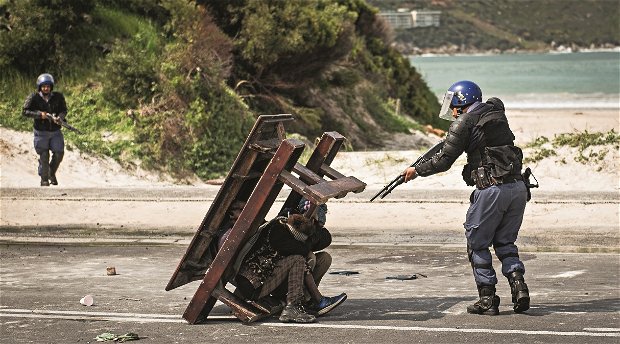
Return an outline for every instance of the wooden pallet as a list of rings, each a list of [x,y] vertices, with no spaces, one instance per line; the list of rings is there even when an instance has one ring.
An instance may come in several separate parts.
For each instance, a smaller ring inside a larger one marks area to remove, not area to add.
[[[285,184],[292,189],[282,208],[296,206],[303,196],[312,203],[305,216],[312,216],[318,206],[333,198],[344,197],[348,192],[362,192],[367,185],[356,178],[343,175],[329,166],[346,138],[335,132],[325,132],[305,166],[297,162],[305,147],[304,143],[298,140],[285,138],[284,123],[294,120],[291,115],[259,116],[255,124],[218,193],[168,284],[165,290],[170,290],[196,280],[202,281],[182,317],[192,325],[206,320],[216,301],[219,300],[231,308],[235,316],[246,324],[277,312],[282,308],[276,303],[259,303],[244,299],[224,288],[234,276],[233,265],[240,250],[249,238],[253,236],[264,221],[276,198]],[[218,251],[218,234],[232,205],[239,202],[245,205]]]

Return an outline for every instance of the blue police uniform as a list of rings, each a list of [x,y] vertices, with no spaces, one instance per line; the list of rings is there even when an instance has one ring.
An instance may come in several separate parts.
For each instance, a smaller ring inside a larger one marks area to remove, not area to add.
[[[54,82],[52,76],[48,74],[42,74],[37,81],[37,92],[30,94],[24,104],[22,112],[23,116],[34,119],[34,147],[39,157],[38,173],[41,178],[41,186],[49,185],[48,179],[53,184],[57,184],[56,172],[64,156],[64,137],[61,130],[61,126],[49,119],[43,119],[41,113],[56,114],[64,121],[67,113],[67,107],[63,93],[50,91],[49,95],[44,95],[41,91],[42,84],[49,84],[53,87]],[[50,161],[50,151],[53,153]]]
[[[525,268],[519,257],[518,249],[515,244],[522,221],[527,200],[527,190],[521,175],[522,154],[520,149],[514,145],[514,136],[509,127],[505,116],[503,103],[498,98],[491,98],[485,104],[477,99],[469,104],[466,112],[460,114],[450,127],[442,150],[428,160],[415,166],[418,176],[427,176],[448,170],[462,153],[466,152],[468,162],[463,171],[463,178],[468,185],[477,185],[470,197],[470,204],[464,225],[468,249],[468,255],[480,296],[480,301],[468,308],[468,312],[482,314],[498,314],[499,297],[495,295],[495,286],[498,281],[492,265],[492,258],[489,247],[493,246],[497,257],[502,263],[502,274],[508,278],[513,296],[514,310],[519,313],[529,308],[529,295],[523,276]],[[481,100],[481,93],[475,84],[476,89]]]

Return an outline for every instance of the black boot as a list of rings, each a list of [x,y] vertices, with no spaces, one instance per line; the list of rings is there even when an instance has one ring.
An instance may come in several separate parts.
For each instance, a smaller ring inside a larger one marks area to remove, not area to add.
[[[316,318],[314,315],[309,314],[301,304],[302,303],[288,303],[283,310],[279,318],[281,322],[309,323],[315,322]]]
[[[474,304],[467,307],[467,312],[473,314],[498,315],[499,311],[500,297],[495,294],[496,290],[495,286],[478,286],[479,295],[480,299]]]
[[[515,313],[520,313],[525,311],[529,309],[530,303],[529,291],[526,282],[525,284],[523,273],[519,271],[514,271],[507,276],[511,289],[513,308]]]
[[[52,157],[50,163],[50,169],[49,167],[50,173],[50,184],[53,185],[58,185],[58,182],[56,178],[56,171],[57,171],[62,160],[63,160],[64,152],[52,152]]]

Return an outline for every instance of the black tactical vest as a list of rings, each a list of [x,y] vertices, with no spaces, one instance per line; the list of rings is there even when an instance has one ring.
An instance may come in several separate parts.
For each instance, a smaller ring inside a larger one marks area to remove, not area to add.
[[[510,129],[505,113],[503,103],[498,98],[490,98],[487,102],[471,112],[467,115],[477,118],[471,132],[469,144],[465,149],[467,156],[467,165],[464,167],[462,175],[467,185],[476,185],[471,176],[471,172],[479,167],[484,167],[490,175],[499,180],[505,177],[512,176],[519,176],[521,171],[523,155],[520,149],[514,145],[514,135]]]

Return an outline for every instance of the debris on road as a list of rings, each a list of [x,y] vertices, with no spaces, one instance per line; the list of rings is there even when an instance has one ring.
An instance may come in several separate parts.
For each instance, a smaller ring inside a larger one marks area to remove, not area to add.
[[[398,280],[411,280],[416,279],[419,277],[418,276],[426,278],[428,277],[427,275],[419,273],[414,273],[410,275],[404,275],[386,276],[385,279],[387,280],[391,279]]]
[[[410,280],[417,279],[417,275],[415,274],[411,274],[413,275],[405,275],[387,276],[384,278],[387,280],[391,280],[389,279],[398,280]]]
[[[357,274],[359,274],[359,272],[357,271],[343,270],[345,271],[335,271],[328,273],[330,274],[339,275],[343,275],[347,276]]]
[[[94,303],[94,297],[93,299],[92,295],[85,295],[84,297],[80,299],[80,303],[85,306],[92,306]]]
[[[120,343],[133,340],[139,340],[140,338],[137,334],[133,333],[127,333],[123,335],[118,335],[111,333],[107,333],[107,332],[99,335],[94,338],[99,342],[110,341],[116,341]]]

